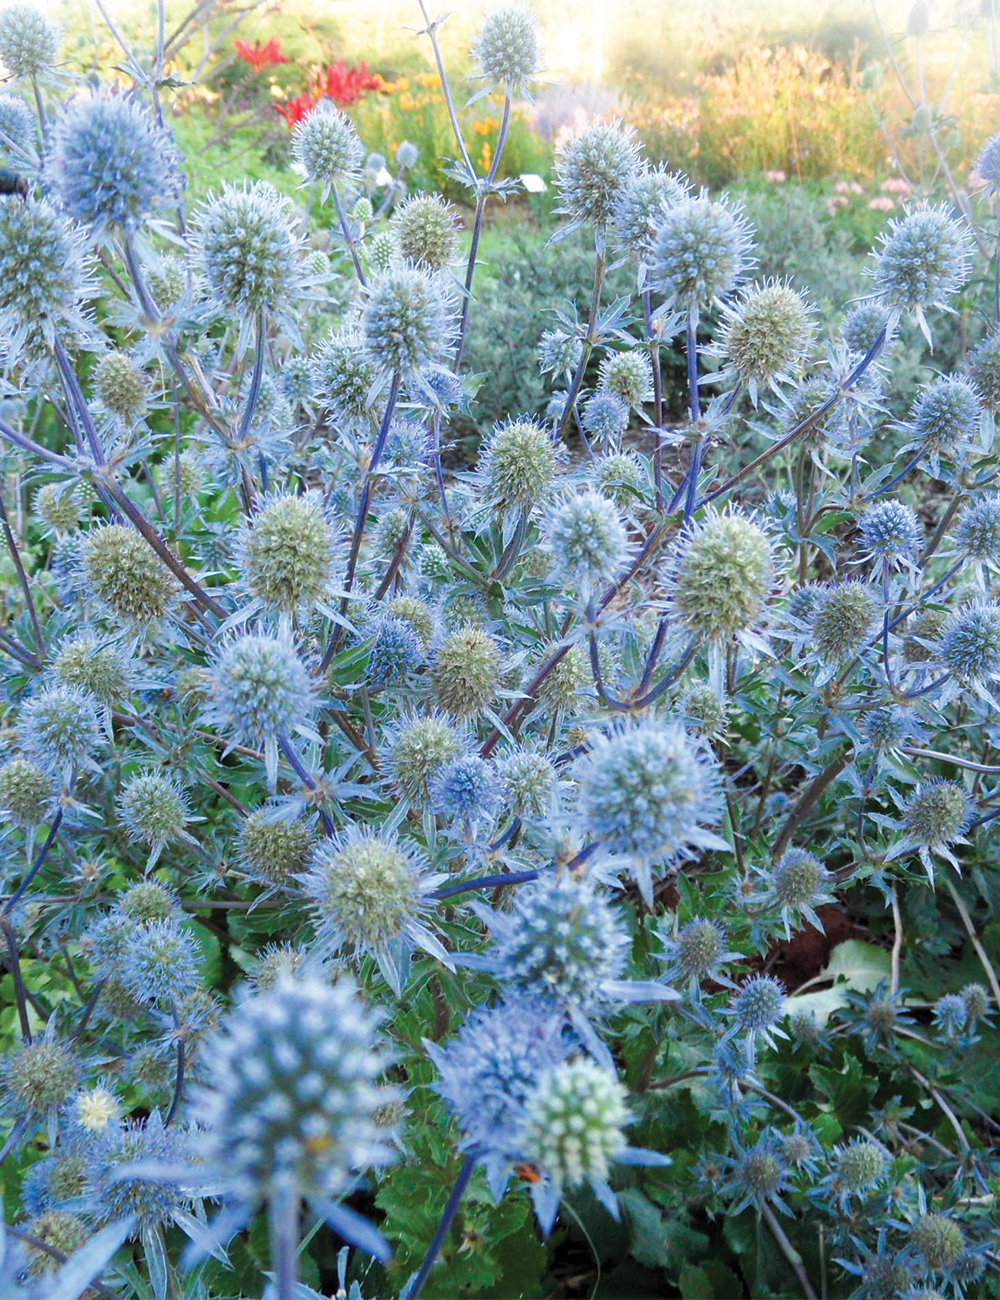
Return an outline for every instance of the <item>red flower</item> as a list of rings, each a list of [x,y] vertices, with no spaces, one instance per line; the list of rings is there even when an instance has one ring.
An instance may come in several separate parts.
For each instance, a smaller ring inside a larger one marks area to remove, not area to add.
[[[274,104],[274,108],[285,120],[290,130],[306,118],[313,111],[315,104],[310,94],[305,93],[282,104]]]
[[[362,62],[357,68],[349,68],[343,59],[334,64],[328,65],[324,74],[316,73],[311,80],[311,89],[315,100],[326,97],[343,107],[354,103],[370,91],[381,89],[382,83],[380,79],[369,73],[366,63]]]
[[[238,39],[233,42],[238,56],[247,63],[255,71],[260,71],[279,64],[289,62],[288,58],[281,53],[279,38],[273,37],[262,47],[257,39],[253,47],[243,41]]]

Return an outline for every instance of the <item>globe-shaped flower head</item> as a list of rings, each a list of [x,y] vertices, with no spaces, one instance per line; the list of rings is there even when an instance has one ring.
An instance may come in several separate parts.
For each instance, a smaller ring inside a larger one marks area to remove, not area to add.
[[[729,848],[706,827],[718,821],[722,813],[717,764],[709,751],[680,726],[650,721],[600,737],[577,765],[578,790],[575,826],[605,849],[626,859],[646,901],[652,898],[653,868],[701,848]]]
[[[118,809],[122,824],[131,839],[148,847],[151,851],[146,864],[147,871],[153,866],[167,844],[178,839],[190,840],[184,829],[191,814],[183,794],[170,778],[155,772],[146,772],[131,778],[124,787],[118,802]]]
[[[53,793],[52,778],[36,764],[22,757],[13,757],[0,766],[0,817],[22,827],[28,828],[36,826],[44,818],[49,800]]]
[[[824,663],[837,664],[861,649],[875,632],[880,606],[876,590],[868,583],[849,581],[831,587],[819,596],[809,621],[813,648]]]
[[[433,716],[406,719],[388,742],[388,765],[394,788],[418,808],[422,808],[428,797],[428,781],[438,767],[459,754],[460,736],[445,719]]]
[[[990,698],[986,683],[1000,676],[1000,606],[997,602],[980,600],[971,602],[952,614],[942,628],[938,649],[939,660],[952,672],[959,686],[974,689],[989,702]]]
[[[380,370],[407,376],[419,372],[443,356],[452,345],[455,329],[451,302],[445,295],[442,283],[423,270],[404,264],[389,268],[374,284],[364,310],[363,323],[364,342],[369,356]]]
[[[687,197],[688,189],[684,179],[680,174],[668,172],[663,166],[651,169],[644,166],[632,175],[620,192],[613,212],[613,222],[617,237],[631,255],[643,261],[648,261],[656,233],[668,208]]]
[[[176,580],[137,531],[117,524],[109,524],[88,532],[83,550],[82,565],[86,582],[91,594],[110,614],[130,630],[140,630],[163,619],[172,609],[178,590]]]
[[[701,983],[706,980],[731,986],[732,982],[722,974],[721,968],[724,963],[738,959],[739,954],[727,949],[727,934],[720,924],[697,916],[683,925],[675,936],[662,934],[664,947],[661,959],[666,963],[665,978],[687,982],[689,995],[695,998],[699,997]]]
[[[496,767],[476,754],[472,754],[452,759],[438,767],[428,781],[429,801],[435,812],[457,824],[462,828],[467,839],[475,839],[480,826],[490,826],[503,805],[505,793],[504,783]]]
[[[884,567],[895,567],[901,564],[911,564],[922,542],[923,532],[920,522],[912,508],[897,500],[884,500],[869,506],[863,513],[859,522],[860,540],[865,552],[864,558]]]
[[[639,163],[639,150],[633,128],[616,121],[594,123],[569,139],[557,153],[555,164],[555,183],[561,197],[561,204],[557,211],[567,214],[575,225],[588,225],[603,231],[611,220],[624,188],[636,173]]]
[[[631,408],[637,409],[652,398],[652,368],[648,357],[644,351],[637,349],[611,353],[602,360],[599,370],[600,388],[606,390],[621,399]]]
[[[25,100],[18,95],[0,94],[0,158],[8,163],[23,158],[24,154],[33,147],[37,133],[37,123],[33,112]]]
[[[292,886],[294,875],[306,869],[315,840],[312,830],[304,820],[289,821],[275,817],[276,810],[265,805],[253,811],[242,823],[239,830],[239,854],[241,867],[253,878],[266,885],[286,888]]]
[[[85,329],[85,322],[79,306],[82,299],[93,295],[94,286],[90,276],[83,232],[70,224],[45,200],[0,198],[0,334],[6,334],[8,354],[15,355],[29,339],[34,344],[41,338],[51,347],[58,329]]]
[[[212,695],[203,717],[206,722],[217,726],[232,742],[264,747],[269,781],[273,787],[277,773],[277,737],[280,732],[295,730],[313,739],[311,724],[318,706],[314,680],[298,655],[286,628],[276,634],[248,633],[231,637],[212,663]]]
[[[432,684],[437,702],[449,713],[458,718],[471,717],[480,713],[489,705],[497,689],[501,668],[500,647],[496,639],[480,628],[470,624],[451,634],[438,647],[431,674]]]
[[[34,77],[49,70],[54,64],[59,48],[60,39],[59,32],[38,9],[26,4],[12,4],[0,10],[0,59],[13,77]]]
[[[585,431],[605,449],[610,445],[615,445],[628,426],[629,412],[628,404],[619,396],[611,391],[598,389],[587,401],[583,411],[582,422]]]
[[[439,195],[415,195],[394,210],[391,226],[396,238],[399,253],[407,261],[435,273],[445,269],[455,254],[458,236],[455,210]]]
[[[303,278],[299,262],[300,241],[290,201],[267,183],[258,181],[239,189],[225,184],[220,193],[209,199],[198,213],[195,225],[197,245],[206,279],[219,307],[241,322],[241,344],[249,341],[252,326],[260,312],[275,313],[283,320],[287,314],[284,308],[298,296]]]
[[[969,375],[976,387],[984,407],[994,417],[1000,413],[1000,329],[995,329],[982,339],[969,355],[968,362]]]
[[[342,424],[353,425],[366,419],[372,404],[372,391],[376,381],[376,372],[360,334],[351,330],[343,330],[332,334],[322,341],[313,360],[313,394],[335,421]]]
[[[702,520],[688,527],[682,535],[668,575],[670,600],[677,621],[689,635],[718,644],[736,638],[752,647],[767,648],[760,635],[767,613],[767,607],[778,581],[777,557],[771,537],[757,522],[737,512],[721,513],[709,509]]]
[[[376,1082],[385,1064],[375,1045],[378,1015],[364,1008],[347,979],[332,986],[312,976],[279,981],[270,991],[246,1000],[230,1013],[220,1032],[203,1047],[204,1085],[193,1098],[195,1119],[204,1127],[210,1168],[249,1210],[259,1201],[293,1194],[321,1200],[338,1197],[351,1185],[353,1171],[387,1160],[372,1114],[387,1098]]]
[[[688,197],[667,208],[661,218],[653,243],[650,262],[653,287],[664,294],[667,306],[697,315],[699,310],[719,301],[739,284],[749,268],[752,243],[750,229],[739,207],[730,206],[727,200],[712,201],[704,190],[696,197]]]
[[[970,381],[960,376],[944,375],[931,382],[917,398],[910,416],[909,428],[912,433],[912,443],[901,451],[920,448],[927,457],[932,473],[937,477],[941,456],[958,465],[965,461],[974,441],[979,425],[980,409],[978,393]]]
[[[775,1027],[785,1014],[786,1008],[785,990],[779,981],[770,976],[754,975],[748,978],[734,994],[726,1013],[733,1017],[733,1026],[728,1032],[728,1036],[741,1036],[746,1038],[749,1048],[753,1051],[758,1037],[773,1047],[773,1035],[787,1037]]]
[[[178,198],[181,186],[177,151],[169,133],[143,104],[128,95],[110,93],[81,96],[71,101],[53,129],[44,167],[52,195],[68,215],[97,232],[121,228],[129,232],[142,225],[156,204]]]
[[[596,492],[588,490],[570,497],[554,510],[548,521],[546,539],[554,570],[563,578],[573,583],[583,599],[589,599],[600,585],[610,582],[621,572],[630,554],[628,537],[617,508],[610,500]]]
[[[717,348],[724,365],[724,374],[736,376],[746,386],[752,401],[756,403],[759,385],[766,384],[777,392],[781,383],[791,383],[808,355],[813,333],[809,307],[800,294],[787,285],[775,282],[756,285],[742,293],[735,305],[724,307],[724,321]]]
[[[959,863],[950,850],[951,844],[967,844],[964,834],[971,819],[972,803],[964,787],[958,781],[934,780],[918,785],[914,792],[903,804],[898,824],[903,832],[903,839],[889,851],[888,858],[893,859],[916,850],[933,885],[933,869],[932,854],[942,857],[959,871]]]
[[[981,586],[985,588],[984,569],[997,569],[1000,564],[1000,494],[993,493],[976,499],[960,517],[955,527],[955,541],[960,554],[977,563],[977,577]]]
[[[1000,188],[1000,132],[989,138],[982,147],[975,163],[974,170],[991,192],[997,192]]]
[[[105,352],[93,369],[94,391],[105,410],[129,424],[145,411],[147,404],[147,391],[142,372],[136,368],[128,354],[117,350]]]
[[[411,952],[415,944],[450,965],[444,949],[425,924],[425,914],[435,906],[428,894],[446,877],[427,873],[419,856],[395,839],[351,827],[347,832],[321,842],[314,851],[310,871],[299,877],[315,911],[319,952],[324,956],[346,949],[354,955],[372,952],[383,976],[399,997],[408,975]]]
[[[510,98],[526,96],[529,83],[538,71],[539,57],[536,24],[532,15],[519,6],[502,6],[489,13],[478,31],[472,47],[472,58],[478,65],[487,90],[500,89]]]
[[[881,236],[882,246],[874,255],[874,263],[867,271],[875,280],[878,291],[889,305],[912,309],[926,329],[923,317],[924,309],[946,306],[948,300],[965,282],[968,275],[971,243],[967,230],[951,213],[947,205],[918,209],[899,219],[890,219],[887,231]]]
[[[82,768],[96,769],[92,755],[107,742],[99,724],[95,698],[88,693],[75,687],[55,686],[30,697],[22,706],[18,722],[18,734],[20,742],[27,755],[46,771],[67,780],[75,770]]]
[[[328,517],[318,493],[311,491],[301,495],[276,493],[264,499],[255,515],[243,525],[237,541],[237,561],[243,581],[252,598],[264,608],[288,616],[303,615],[327,599],[342,562],[340,534]]]
[[[108,1124],[90,1150],[86,1188],[88,1209],[98,1224],[110,1223],[134,1215],[142,1228],[151,1228],[169,1221],[173,1212],[184,1209],[186,1199],[175,1181],[166,1178],[135,1175],[119,1176],[123,1166],[154,1164],[174,1168],[190,1157],[185,1141],[176,1131],[165,1127],[158,1113],[154,1113],[144,1120],[126,1120],[120,1124]]]
[[[294,158],[305,170],[310,181],[322,187],[322,197],[324,202],[332,188],[351,184],[359,174],[364,157],[364,148],[353,122],[329,100],[321,100],[315,109],[295,127],[292,144]]]
[[[484,498],[492,510],[501,515],[517,510],[526,510],[538,503],[550,485],[556,471],[556,453],[549,431],[530,419],[523,418],[496,426],[481,450],[478,471]]]

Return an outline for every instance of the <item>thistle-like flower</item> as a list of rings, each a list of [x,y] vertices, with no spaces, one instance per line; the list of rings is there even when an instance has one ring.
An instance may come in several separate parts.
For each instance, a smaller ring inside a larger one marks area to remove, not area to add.
[[[438,647],[431,675],[435,699],[441,707],[456,718],[474,717],[488,707],[496,692],[501,667],[500,646],[492,636],[478,627],[467,625],[445,639]]]
[[[177,1167],[190,1161],[191,1153],[184,1137],[175,1130],[166,1128],[159,1114],[154,1111],[146,1120],[131,1120],[108,1126],[91,1149],[87,1181],[87,1209],[98,1224],[105,1224],[135,1215],[140,1227],[150,1228],[170,1221],[174,1211],[183,1211],[189,1201],[176,1180]],[[175,1172],[173,1179],[145,1172],[146,1167],[160,1165]],[[127,1172],[131,1166],[144,1167],[143,1174]]]
[[[0,334],[4,334],[9,355],[17,355],[27,342],[34,344],[41,339],[51,348],[58,330],[87,332],[91,328],[81,310],[81,301],[95,294],[84,230],[73,226],[45,200],[0,198]]]
[[[993,493],[978,498],[961,514],[955,527],[954,536],[957,549],[962,556],[974,562],[978,584],[982,590],[986,589],[985,571],[1000,569],[1000,494]]]
[[[194,937],[181,923],[179,916],[168,917],[135,925],[124,946],[121,961],[121,977],[126,990],[136,1001],[145,1006],[158,1005],[170,1010],[198,988],[201,962],[201,954]]]
[[[832,900],[827,888],[833,878],[817,857],[801,849],[789,848],[769,869],[760,871],[758,878],[760,887],[756,898],[765,907],[779,909],[787,937],[791,938],[791,924],[793,920],[804,920],[822,932],[823,927],[815,909]]]
[[[678,725],[650,721],[601,736],[576,766],[577,787],[577,829],[625,861],[647,902],[651,902],[654,867],[660,875],[663,867],[701,848],[728,851],[727,843],[707,828],[721,818],[721,796],[717,765],[710,751]]]
[[[241,824],[238,837],[240,866],[252,878],[268,886],[286,889],[291,886],[296,874],[305,870],[315,843],[315,835],[304,820],[289,821],[277,815],[279,810],[265,805],[253,811]]]
[[[624,351],[610,352],[602,359],[599,369],[599,386],[618,397],[631,408],[638,409],[653,396],[651,363],[645,351],[636,348]]]
[[[781,983],[772,977],[763,975],[751,975],[733,994],[730,1005],[724,1010],[734,1021],[726,1037],[745,1037],[750,1053],[754,1052],[758,1038],[770,1047],[774,1047],[774,1037],[788,1037],[777,1026],[786,1013],[787,1008],[785,990]]]
[[[757,652],[771,653],[763,633],[769,603],[780,580],[776,548],[768,532],[752,519],[736,512],[722,513],[709,509],[703,518],[688,527],[682,534],[667,574],[669,602],[676,619],[689,636],[719,644],[736,639]]]
[[[389,268],[372,286],[363,317],[363,336],[368,355],[380,371],[404,376],[412,380],[433,363],[442,359],[452,346],[456,329],[452,303],[441,280],[416,267],[401,264]]]
[[[619,193],[613,213],[613,223],[618,239],[630,254],[644,264],[650,258],[654,239],[667,209],[687,197],[688,187],[685,178],[678,173],[668,172],[664,167],[650,168],[643,166],[628,179]]]
[[[64,211],[76,221],[98,233],[120,229],[131,232],[140,227],[159,203],[178,199],[182,184],[178,168],[179,156],[169,132],[139,100],[121,93],[82,95],[72,100],[54,125],[45,158],[45,171],[50,191]]]
[[[397,840],[353,826],[335,838],[323,840],[313,851],[310,870],[298,877],[314,909],[320,956],[325,956],[347,949],[357,958],[361,953],[371,952],[385,980],[399,998],[407,979],[413,947],[421,948],[450,968],[452,964],[445,949],[426,924],[427,914],[436,906],[430,895],[447,876],[427,873],[426,864],[413,848]]]
[[[0,766],[0,817],[24,828],[34,827],[45,818],[50,799],[54,793],[51,776],[36,764],[23,757],[13,757]]]
[[[342,535],[331,521],[318,492],[311,491],[301,495],[275,493],[263,499],[256,513],[244,523],[236,542],[236,557],[242,580],[254,602],[264,609],[289,617],[302,617],[318,606],[322,612],[333,613],[328,602],[343,564]]]
[[[949,847],[955,844],[967,844],[965,833],[971,820],[972,802],[964,787],[956,781],[933,780],[918,785],[912,795],[901,803],[901,816],[897,822],[886,822],[903,830],[903,839],[890,850],[886,858],[890,860],[916,851],[926,869],[932,885],[934,868],[931,855],[941,856],[959,872],[961,866]]]
[[[605,450],[610,446],[615,445],[628,427],[629,413],[628,403],[612,391],[599,389],[587,400],[583,411],[582,422],[584,430],[600,443]]]
[[[594,123],[570,138],[556,154],[555,169],[555,184],[561,195],[561,206],[556,210],[569,216],[573,226],[588,225],[603,233],[609,224],[625,188],[639,168],[639,149],[633,128],[616,121]]]
[[[55,686],[43,690],[26,700],[22,706],[18,722],[18,736],[25,753],[42,769],[63,780],[72,780],[74,774],[81,769],[98,770],[92,755],[106,744],[106,738],[99,724],[96,702],[93,696],[75,687]]]
[[[89,591],[109,613],[131,630],[141,631],[165,618],[174,606],[178,591],[178,583],[137,531],[118,524],[107,524],[94,529],[87,534],[82,553],[82,571]]]
[[[543,499],[555,476],[557,465],[556,451],[549,431],[530,419],[523,418],[496,425],[481,449],[478,470],[484,500],[494,512],[502,516],[517,510],[529,510]]]
[[[864,551],[863,559],[884,568],[895,568],[901,565],[911,566],[923,540],[922,526],[914,510],[900,501],[889,499],[872,504],[863,513],[859,522],[860,541]]]
[[[282,627],[277,634],[251,633],[233,635],[223,646],[212,663],[212,693],[202,720],[224,732],[232,743],[264,748],[269,783],[273,787],[277,778],[277,739],[279,732],[297,732],[309,739],[316,739],[311,725],[319,703],[314,679],[298,655],[287,627]]]
[[[968,356],[969,377],[975,385],[984,408],[994,416],[1000,413],[1000,329],[994,329],[984,337]]]
[[[479,76],[486,82],[486,91],[501,89],[508,98],[530,98],[528,88],[539,69],[539,53],[535,18],[527,11],[519,6],[505,5],[490,12],[477,32],[471,52],[473,60],[480,68]]]
[[[830,665],[837,665],[864,648],[876,630],[881,607],[876,589],[864,582],[848,581],[829,588],[819,596],[809,621],[812,644],[821,661]]]
[[[293,133],[292,148],[295,161],[303,167],[310,181],[321,186],[321,195],[324,202],[332,189],[351,185],[359,175],[364,157],[364,147],[353,122],[329,100],[323,99],[307,117],[297,124]]]
[[[324,338],[313,360],[313,391],[316,398],[337,423],[351,426],[365,423],[372,407],[373,390],[376,386],[376,370],[366,350],[361,335],[351,330],[341,330]]]
[[[408,262],[434,273],[444,271],[456,253],[459,229],[454,208],[438,195],[416,195],[405,202],[394,211],[391,223],[400,255]]]
[[[971,240],[964,224],[955,219],[947,205],[917,209],[898,219],[890,219],[887,231],[880,236],[882,246],[875,252],[873,265],[865,270],[874,278],[879,293],[890,307],[907,308],[913,311],[928,339],[929,333],[924,312],[933,306],[948,309],[947,302],[965,283],[969,272]]]
[[[663,944],[663,951],[658,957],[666,963],[664,977],[672,982],[686,982],[688,995],[695,1000],[700,1000],[701,984],[708,981],[734,988],[732,981],[722,973],[722,965],[739,959],[739,954],[727,949],[727,933],[719,923],[703,918],[694,918],[682,926],[675,935],[668,935],[662,927],[659,931]]]
[[[124,786],[118,800],[118,811],[123,826],[131,840],[150,848],[146,866],[147,872],[154,866],[167,844],[177,840],[193,843],[192,837],[184,830],[190,818],[190,811],[182,792],[172,779],[150,771],[132,777]]]
[[[93,369],[93,381],[95,394],[106,411],[130,425],[146,411],[148,395],[145,381],[141,371],[137,368],[128,354],[117,350],[111,350],[102,355]]]
[[[766,282],[743,290],[734,305],[725,304],[723,310],[724,319],[716,349],[723,363],[720,379],[735,378],[747,388],[752,402],[756,405],[759,386],[763,384],[778,392],[782,383],[792,383],[809,353],[813,336],[810,308],[801,295],[785,283]]]
[[[476,840],[481,829],[491,826],[505,803],[506,790],[499,772],[493,763],[472,754],[449,760],[437,768],[428,780],[428,800],[435,812],[458,825],[468,841]]]
[[[946,701],[962,690],[970,689],[995,708],[1000,710],[1000,705],[990,691],[988,683],[1000,679],[1000,604],[995,601],[975,600],[955,611],[942,626],[936,651],[939,662],[954,675],[942,698]]]
[[[933,477],[940,477],[941,456],[959,466],[963,465],[971,452],[979,426],[980,412],[979,396],[973,384],[966,378],[944,374],[926,387],[915,402],[906,429],[913,439],[900,450],[899,455],[916,450],[923,451]]]
[[[553,569],[575,586],[582,599],[590,600],[598,588],[616,578],[626,564],[632,549],[619,513],[613,502],[593,491],[585,491],[567,498],[554,510],[548,520],[546,531],[546,543],[552,558]]]
[[[35,77],[50,70],[58,54],[60,42],[60,34],[39,9],[27,4],[12,4],[0,11],[0,59],[13,77]]]
[[[388,1099],[377,1081],[386,1063],[375,1042],[380,1015],[360,1004],[348,979],[332,986],[311,975],[277,982],[271,990],[239,1003],[203,1050],[204,1083],[192,1099],[195,1119],[203,1126],[207,1165],[237,1201],[229,1224],[247,1220],[260,1200],[270,1201],[276,1222],[281,1222],[284,1203],[304,1196],[337,1231],[371,1253],[378,1234],[366,1223],[361,1237],[357,1216],[333,1203],[352,1187],[357,1171],[392,1159],[372,1116]],[[383,1258],[388,1258],[388,1247],[383,1242],[373,1248]]]
[[[664,295],[666,306],[690,313],[696,320],[700,310],[720,301],[742,282],[751,264],[752,237],[741,208],[731,206],[726,199],[713,201],[703,189],[697,197],[686,197],[664,211],[654,239],[650,259],[650,274],[653,287]]]
[[[458,731],[446,719],[432,715],[405,719],[387,739],[388,767],[393,787],[418,809],[422,809],[429,797],[428,781],[440,766],[457,756],[463,741]]]

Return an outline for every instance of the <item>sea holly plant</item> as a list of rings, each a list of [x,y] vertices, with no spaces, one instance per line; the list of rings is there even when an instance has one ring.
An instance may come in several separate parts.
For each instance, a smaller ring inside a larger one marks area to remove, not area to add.
[[[439,40],[444,19],[416,13],[455,137],[451,171],[469,191],[469,230],[442,195],[403,192],[415,146],[400,143],[395,180],[339,107],[305,109],[290,141],[287,195],[261,179],[223,186],[190,202],[171,123],[190,101],[164,70],[164,37],[147,68],[129,45],[107,86],[79,77],[46,16],[20,3],[0,9],[0,142],[17,180],[0,198],[0,835],[0,1171],[6,1216],[0,1243],[0,1292],[24,1300],[208,1300],[574,1294],[607,1267],[623,1295],[999,1296],[996,922],[1000,522],[995,435],[1000,389],[995,271],[979,259],[995,228],[998,140],[981,141],[979,198],[917,202],[891,219],[839,310],[822,312],[781,272],[757,273],[754,230],[737,197],[696,189],[618,120],[588,122],[556,152],[554,256],[589,258],[583,306],[553,301],[536,337],[544,397],[504,413],[466,463],[451,445],[489,378],[462,363],[480,296],[481,237],[491,198],[516,198],[517,182],[497,180],[513,113],[543,72],[540,24],[526,6],[500,6],[481,17],[470,51],[470,94],[502,105],[486,175],[477,173]]]

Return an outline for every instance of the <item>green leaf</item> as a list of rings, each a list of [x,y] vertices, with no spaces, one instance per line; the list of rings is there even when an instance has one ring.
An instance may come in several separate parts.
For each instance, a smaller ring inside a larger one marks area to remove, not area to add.
[[[812,1012],[821,1024],[825,1024],[831,1014],[847,1004],[847,991],[868,992],[875,988],[879,982],[889,976],[891,969],[891,956],[884,948],[858,940],[847,940],[837,945],[833,950],[828,964],[824,971],[808,984],[832,981],[832,987],[817,992],[799,993],[788,1000],[789,1012]]]

